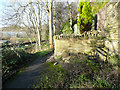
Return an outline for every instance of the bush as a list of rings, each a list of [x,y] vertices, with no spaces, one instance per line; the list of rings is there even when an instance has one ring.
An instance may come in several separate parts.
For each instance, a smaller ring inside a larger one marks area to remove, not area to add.
[[[63,25],[61,30],[60,33],[63,34],[72,34],[73,32],[74,31],[70,30],[70,23],[69,18]]]
[[[80,0],[79,4],[79,8],[77,8],[78,13],[79,11],[78,23],[79,29],[82,34],[84,31],[87,31],[91,30],[92,26],[92,22],[93,18],[92,9],[90,5],[90,2],[81,2]]]
[[[6,81],[7,79],[7,78],[11,77],[12,74],[16,74],[19,70],[27,65],[34,60],[38,58],[40,58],[44,56],[50,52],[54,50],[51,50],[53,49],[41,51],[34,54],[26,53],[25,50],[24,50],[20,48],[14,48],[16,47],[8,48],[6,47],[2,49],[2,73],[3,81]]]
[[[21,49],[17,49],[16,47],[15,49],[11,48],[13,49],[9,48],[6,47],[2,49],[2,73],[3,81],[7,80],[7,78],[11,77],[12,74],[14,74],[22,67],[27,63],[30,61],[32,56],[28,53],[25,52]]]

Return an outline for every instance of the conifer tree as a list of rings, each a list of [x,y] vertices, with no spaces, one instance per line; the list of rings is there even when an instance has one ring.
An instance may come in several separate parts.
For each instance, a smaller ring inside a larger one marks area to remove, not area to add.
[[[78,22],[78,26],[81,34],[82,32],[83,34],[83,32],[91,30],[92,24],[93,15],[92,12],[92,7],[90,6],[90,2],[81,2],[80,0],[79,4],[79,8],[77,8],[77,10],[79,13]]]

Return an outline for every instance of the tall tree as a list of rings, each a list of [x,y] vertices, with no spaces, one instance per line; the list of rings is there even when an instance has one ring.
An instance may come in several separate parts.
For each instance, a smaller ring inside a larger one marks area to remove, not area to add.
[[[63,23],[65,23],[69,20],[67,19],[70,19],[70,17],[73,19],[71,20],[73,24],[75,19],[76,21],[77,17],[77,5],[79,5],[75,2],[70,3],[64,2],[57,2],[56,5],[56,34],[60,34],[60,32],[65,24]],[[70,7],[70,9],[69,10],[68,3]],[[70,14],[70,10],[71,8],[71,16]],[[69,24],[69,29],[71,27]],[[69,23],[70,25],[70,22]]]
[[[53,0],[50,0],[50,2],[45,2],[45,0],[43,5],[42,5],[46,10],[48,14],[49,20],[49,40],[50,48],[53,48],[53,23],[52,25],[53,19],[52,7],[53,5]]]
[[[68,4],[69,11],[70,23],[70,30],[72,30],[72,10],[70,5],[68,1],[67,2],[67,6]]]
[[[41,50],[41,37],[40,33],[39,26],[38,18],[35,12],[35,8],[33,6],[31,2],[30,3],[32,9],[33,15],[34,13],[36,27],[38,40],[38,44]],[[40,14],[40,10],[38,13]],[[39,8],[39,7],[38,6],[38,8]],[[39,14],[39,16],[40,16],[40,15]],[[40,18],[39,17],[39,19],[40,19]]]
[[[92,24],[93,14],[92,13],[92,9],[90,5],[90,2],[79,2],[79,8],[77,8],[77,10],[79,13],[78,24],[80,32],[83,33],[84,31],[88,31],[91,30]]]
[[[49,18],[49,38],[50,48],[53,48],[53,39],[52,32],[53,34],[52,26],[52,21],[53,23],[52,19],[53,21],[52,14],[52,8],[53,0],[50,0],[49,10],[48,14]]]
[[[66,22],[67,19],[68,21],[69,16],[69,12],[67,4],[64,2],[57,2],[56,5],[56,17],[55,15],[56,19],[55,18],[56,22],[55,20],[56,26],[56,34],[60,34],[60,31],[64,22]]]
[[[42,22],[41,24],[42,17],[41,19],[42,12],[40,11],[44,8],[41,8],[41,4],[42,2],[38,0],[34,1],[35,2],[31,1],[27,1],[24,3],[23,4],[20,0],[20,2],[17,0],[16,0],[15,7],[16,5],[15,9],[13,4],[10,5],[10,6],[12,10],[14,10],[12,14],[13,15],[8,15],[9,17],[5,20],[15,20],[16,24],[22,25],[22,26],[26,27],[26,32],[28,36],[32,33],[32,35],[33,33],[36,41],[36,51],[40,50],[41,48],[41,26]]]

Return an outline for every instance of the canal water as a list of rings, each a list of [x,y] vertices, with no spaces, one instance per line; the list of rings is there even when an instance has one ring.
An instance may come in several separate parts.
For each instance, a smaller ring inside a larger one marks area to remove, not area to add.
[[[0,31],[0,35],[1,37],[5,35],[6,36],[10,37],[15,35],[24,36],[26,35],[26,32],[22,31],[23,32],[19,32],[7,31]]]

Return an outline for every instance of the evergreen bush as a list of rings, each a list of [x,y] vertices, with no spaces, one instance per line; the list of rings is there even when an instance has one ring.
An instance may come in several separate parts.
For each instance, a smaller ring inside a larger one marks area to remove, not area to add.
[[[90,6],[90,2],[81,2],[80,0],[79,4],[79,8],[77,8],[78,13],[79,11],[78,24],[80,32],[81,33],[85,32],[83,31],[87,31],[91,30],[92,26],[93,15],[92,12],[92,7]]]

